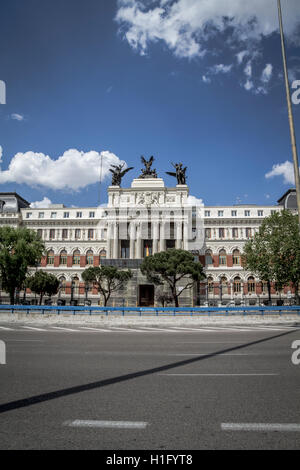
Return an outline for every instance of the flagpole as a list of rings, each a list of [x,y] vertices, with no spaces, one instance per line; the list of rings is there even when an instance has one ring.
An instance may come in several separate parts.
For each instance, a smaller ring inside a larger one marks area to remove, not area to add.
[[[286,92],[290,132],[294,168],[295,182],[297,202],[298,209],[299,229],[300,231],[300,190],[299,171],[299,167],[297,151],[296,141],[292,108],[290,94],[288,75],[286,60],[285,44],[284,37],[282,21],[281,2],[280,0],[277,0],[278,6],[278,11],[280,31],[282,52],[284,73]]]
[[[99,207],[101,203],[101,190],[102,174],[102,162],[103,156],[101,152],[100,161],[100,174],[99,189]]]

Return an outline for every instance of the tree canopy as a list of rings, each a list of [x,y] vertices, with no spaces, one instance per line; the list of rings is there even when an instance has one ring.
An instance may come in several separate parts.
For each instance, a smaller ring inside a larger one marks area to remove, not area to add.
[[[24,283],[28,270],[28,266],[35,266],[39,263],[45,247],[39,236],[32,230],[23,227],[19,228],[7,227],[0,227],[0,272],[2,287],[5,291],[9,293],[10,299],[10,303],[14,305],[15,299],[15,293],[16,289],[21,289]]]
[[[31,291],[36,293],[40,295],[40,305],[42,304],[42,300],[44,295],[46,294],[50,297],[58,292],[59,282],[55,275],[46,272],[39,269],[34,275],[27,278],[26,283],[27,287],[29,287]]]
[[[115,267],[111,266],[98,266],[94,267],[92,266],[85,270],[82,274],[82,278],[85,282],[94,284],[98,289],[99,292],[103,295],[104,301],[104,305],[106,306],[111,295],[114,291],[118,290],[123,287],[132,276],[132,272],[129,270],[119,270]]]
[[[199,261],[195,261],[193,254],[184,250],[172,248],[144,258],[140,268],[142,273],[147,276],[147,279],[157,285],[161,285],[165,283],[169,286],[176,308],[179,306],[179,296],[187,289],[191,288],[195,283],[205,278],[202,265]],[[178,283],[185,280],[186,282],[182,285],[180,291],[178,288]]]
[[[297,303],[299,303],[299,297],[298,293],[300,277],[300,238],[298,221],[297,216],[288,211],[284,211],[275,213],[265,219],[262,223],[258,231],[253,238],[246,243],[244,247],[243,260],[244,268],[258,275],[263,280],[268,281],[269,299],[270,297],[270,284],[273,280],[279,288],[292,282],[295,289]]]

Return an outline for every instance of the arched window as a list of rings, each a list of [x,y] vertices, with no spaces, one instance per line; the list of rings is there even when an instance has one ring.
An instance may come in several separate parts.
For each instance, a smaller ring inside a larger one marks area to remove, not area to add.
[[[52,265],[54,265],[54,254],[53,250],[49,250],[47,254],[47,264]]]
[[[62,275],[59,279],[60,285],[59,284],[60,292],[61,293],[65,294],[66,284],[66,278],[63,276]]]
[[[255,280],[253,276],[250,276],[248,279],[247,285],[248,289],[249,294],[250,293],[254,293],[255,291]]]
[[[73,265],[80,265],[80,252],[79,250],[75,250],[73,253]]]
[[[75,275],[72,279],[73,293],[73,295],[77,296],[79,293],[79,278],[76,276]]]
[[[222,295],[224,294],[228,294],[228,289],[227,278],[224,276],[222,276],[220,280],[220,286],[222,291]]]
[[[240,265],[240,251],[237,249],[236,248],[233,252],[233,265]]]
[[[206,266],[212,265],[213,263],[212,253],[211,250],[207,250],[205,254],[205,262]]]
[[[214,284],[213,279],[212,277],[208,277],[207,280],[208,289],[208,293],[213,293],[214,288]]]
[[[67,263],[67,254],[66,250],[62,250],[60,253],[60,264],[62,265],[66,265]]]
[[[86,264],[89,265],[93,265],[94,259],[93,252],[92,250],[88,250],[86,256]]]
[[[106,250],[104,249],[103,248],[100,252],[100,263],[101,265],[101,260],[107,259],[106,258]]]
[[[219,265],[221,265],[226,266],[227,262],[226,252],[223,248],[221,251],[220,249],[219,256]]]
[[[241,280],[239,276],[236,276],[234,279],[233,287],[234,289],[234,293],[240,293],[241,291]]]

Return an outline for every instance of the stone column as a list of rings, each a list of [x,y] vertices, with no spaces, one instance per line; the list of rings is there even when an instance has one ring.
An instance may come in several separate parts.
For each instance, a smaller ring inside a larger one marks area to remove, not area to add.
[[[158,251],[158,222],[153,222],[153,254],[157,253]]]
[[[181,249],[182,247],[182,222],[180,221],[181,222],[176,222],[176,249]]]
[[[165,251],[166,247],[165,232],[165,224],[162,220],[162,222],[160,222],[160,251]]]
[[[129,254],[130,259],[134,259],[134,253],[135,239],[136,227],[134,223],[132,221],[130,224],[130,230],[129,228],[130,234],[130,256]]]
[[[141,235],[141,228],[140,224],[137,228],[137,234],[136,245],[135,258],[138,259],[142,258],[141,251],[141,242],[142,244]]]
[[[110,223],[108,223],[107,234],[107,258],[110,259],[111,259],[112,255],[111,254],[111,248],[112,230],[112,224]]]
[[[118,236],[118,225],[116,222],[114,225],[114,230],[113,247],[113,258],[116,259],[118,258],[119,239]]]
[[[187,223],[184,224],[183,233],[183,248],[184,250],[188,250],[188,228]]]

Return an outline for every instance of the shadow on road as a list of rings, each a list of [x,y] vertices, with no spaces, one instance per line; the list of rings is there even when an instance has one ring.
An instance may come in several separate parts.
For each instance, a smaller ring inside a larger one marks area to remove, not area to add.
[[[6,403],[0,405],[0,413],[2,413],[13,410],[41,403],[62,397],[87,391],[126,381],[172,369],[208,359],[222,354],[241,349],[294,333],[294,331],[289,331],[280,334],[232,347],[204,355],[199,356],[165,365],[141,371],[123,375],[107,379],[67,388],[22,399]]]

